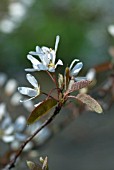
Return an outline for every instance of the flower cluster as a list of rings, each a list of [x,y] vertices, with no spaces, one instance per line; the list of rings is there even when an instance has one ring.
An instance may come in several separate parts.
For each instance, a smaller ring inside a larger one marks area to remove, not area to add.
[[[58,65],[63,65],[63,62],[59,59],[56,64],[56,55],[59,42],[60,38],[59,36],[56,36],[55,48],[54,49],[43,46],[43,47],[36,46],[36,51],[30,51],[28,55],[27,54],[27,59],[31,61],[32,65],[32,68],[28,68],[24,70],[29,72],[40,71],[46,71],[53,81],[55,83],[57,90],[58,94],[60,91],[68,90],[66,88],[66,84],[71,84],[71,80],[73,80],[73,82],[77,82],[83,80],[87,80],[87,78],[85,77],[77,77],[78,72],[79,73],[83,66],[83,63],[78,60],[79,59],[74,59],[70,66],[67,69],[67,74],[66,71],[64,76],[61,75],[62,80],[60,80],[60,75],[57,83],[54,77],[53,77],[55,70],[56,69]],[[26,95],[30,97],[28,100],[21,100],[21,102],[27,101],[33,99],[38,96],[42,93],[40,90],[40,86],[35,77],[30,74],[27,74],[26,77],[29,82],[34,88],[24,87],[18,87],[19,92],[24,95]],[[67,81],[66,83],[66,79],[68,79]],[[59,87],[60,89],[60,90],[58,89]],[[57,95],[60,96],[59,94]]]
[[[59,65],[63,65],[63,62],[59,59],[57,63],[55,65],[56,55],[57,50],[60,37],[58,36],[57,35],[55,44],[55,48],[54,50],[50,48],[44,46],[40,48],[39,46],[36,46],[36,51],[34,52],[35,51],[30,51],[28,56],[27,54],[27,57],[31,62],[33,66],[33,68],[31,69],[24,69],[27,71],[32,72],[30,71],[35,71],[48,70],[50,72],[55,72],[55,70],[58,64]],[[39,58],[39,60],[38,60],[31,55],[38,56]]]
[[[27,124],[25,116],[20,115],[14,122],[7,109],[5,103],[0,103],[0,140],[7,144],[7,142],[10,146],[12,150],[17,150],[21,143],[24,142],[27,137],[35,130],[39,127],[41,126],[41,122],[39,121],[32,125],[33,126],[27,127],[26,124]],[[39,144],[39,146],[43,144],[50,136],[52,132],[51,131],[48,127],[45,127],[45,128],[41,130],[39,134],[34,138],[34,141],[38,147]],[[26,152],[34,147],[34,143],[32,141],[30,144],[29,142],[25,149]]]

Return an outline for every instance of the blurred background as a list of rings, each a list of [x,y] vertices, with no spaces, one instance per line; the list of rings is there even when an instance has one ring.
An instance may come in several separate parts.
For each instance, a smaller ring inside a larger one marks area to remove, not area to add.
[[[0,71],[8,75],[8,77],[15,78],[19,82],[26,81],[24,69],[32,66],[26,57],[29,51],[34,51],[36,46],[45,46],[54,48],[55,39],[56,35],[60,35],[60,41],[57,53],[57,57],[63,60],[65,66],[69,65],[72,60],[76,58],[80,59],[84,64],[84,72],[95,65],[103,63],[110,60],[110,56],[108,51],[110,46],[114,44],[114,38],[108,31],[109,25],[114,24],[114,0],[49,0],[51,1],[43,0],[4,0],[0,2]],[[113,147],[114,137],[112,130],[114,130],[114,123],[113,109],[109,112],[100,117],[92,112],[92,114],[88,113],[83,115],[77,119],[64,131],[51,140],[50,144],[42,149],[41,154],[48,155],[51,168],[50,169],[56,170],[56,169],[89,170],[114,170],[114,151]],[[62,72],[64,68],[60,67],[57,69]],[[5,96],[2,96],[1,103]]]
[[[30,50],[34,50],[36,45],[43,46],[54,47],[54,44],[56,35],[60,35],[61,38],[58,50],[58,58],[62,58],[67,66],[74,58],[78,58],[85,64],[85,68],[89,68],[96,64],[101,63],[109,59],[108,49],[110,42],[110,37],[107,31],[107,27],[114,22],[114,0],[105,1],[107,0],[76,0],[68,0],[60,1],[52,0],[48,1],[44,0],[40,1],[32,0],[5,0],[0,2],[0,66],[0,71],[4,71],[11,75],[13,74],[17,74],[31,64],[27,61],[26,56]]]

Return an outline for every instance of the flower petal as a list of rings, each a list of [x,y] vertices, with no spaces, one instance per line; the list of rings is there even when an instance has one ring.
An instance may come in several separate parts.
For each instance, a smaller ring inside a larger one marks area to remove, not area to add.
[[[36,52],[39,53],[43,53],[42,49],[38,46],[36,46]]]
[[[74,59],[71,64],[69,68],[71,70],[74,64],[74,63],[79,61],[79,59]]]
[[[56,69],[57,65],[63,65],[63,64],[62,60],[59,59],[55,66]]]
[[[42,70],[48,70],[48,67],[43,64],[39,64],[38,67],[39,71]]]
[[[77,77],[73,79],[75,79],[75,81],[77,81],[87,80],[87,77]]]
[[[44,46],[41,48],[44,53],[46,53],[50,52],[50,48]]]
[[[42,63],[39,64],[38,67],[40,67],[40,64],[42,68],[44,65],[45,69],[42,70],[47,70],[48,68],[47,66],[49,65],[51,58],[53,58],[51,57],[50,53],[44,54],[43,55],[39,55],[39,57]],[[46,68],[47,68],[47,69]]]
[[[50,72],[55,72],[55,68],[53,67],[49,67],[48,70]]]
[[[18,91],[22,94],[24,95],[28,95],[30,97],[34,97],[38,95],[38,91],[34,89],[26,87],[18,87]]]
[[[56,36],[55,49],[55,53],[56,53],[60,39],[60,36],[58,35]]]
[[[2,139],[5,143],[9,143],[13,141],[14,141],[14,136],[13,135],[9,136],[5,136],[5,134],[2,138]]]
[[[38,53],[34,51],[30,51],[29,54],[32,55],[38,56]]]
[[[14,125],[16,133],[17,131],[20,132],[21,132],[25,129],[26,125],[26,120],[25,116],[19,116],[16,120]]]
[[[53,49],[50,53],[50,59],[51,59],[53,64],[55,64],[56,54],[54,50]]]
[[[37,65],[41,63],[42,62],[40,62],[35,58],[31,55],[27,55],[27,57],[31,62],[33,65]]]
[[[6,104],[4,103],[0,103],[0,122],[4,116],[6,112]]]
[[[26,70],[25,68],[25,71],[30,72],[38,71],[38,69],[31,68],[27,68]]]
[[[21,100],[20,101],[21,103],[30,101],[31,100],[35,98],[36,96],[30,98],[29,99]]]
[[[30,75],[32,74],[27,74],[26,77],[29,82],[33,87],[38,88],[38,84],[37,81],[34,76]]]
[[[96,74],[96,70],[93,68],[89,70],[86,75],[88,81],[89,80],[91,81],[95,79]]]
[[[44,55],[44,51],[43,53],[42,48],[38,53],[38,49],[35,50],[37,51],[30,51],[29,54],[31,55],[40,56]],[[37,45],[36,49],[38,47]],[[40,48],[40,47],[39,46],[39,48]]]
[[[72,69],[70,74],[72,75],[70,76],[76,76],[82,68],[83,67],[83,63],[81,62],[80,62],[76,64],[73,69]]]

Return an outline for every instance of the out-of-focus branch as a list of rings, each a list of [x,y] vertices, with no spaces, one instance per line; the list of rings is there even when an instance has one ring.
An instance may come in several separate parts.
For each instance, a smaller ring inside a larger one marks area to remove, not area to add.
[[[20,147],[17,153],[12,161],[6,166],[5,170],[9,170],[15,167],[15,164],[17,159],[20,155],[25,147],[38,133],[45,127],[52,122],[55,117],[60,111],[62,107],[62,105],[58,104],[58,105],[55,109],[54,113],[42,124],[40,128],[39,128],[28,138],[26,140]]]

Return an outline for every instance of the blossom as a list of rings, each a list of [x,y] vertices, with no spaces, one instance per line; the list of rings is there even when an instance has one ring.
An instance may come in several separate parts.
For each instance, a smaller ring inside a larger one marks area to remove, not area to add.
[[[110,34],[110,35],[114,36],[114,25],[109,25],[108,27],[108,31]]]
[[[34,88],[33,90],[33,88],[25,87],[18,87],[18,90],[21,94],[26,95],[32,98],[29,99],[24,101],[27,101],[32,99],[36,97],[40,94],[40,86],[39,86],[37,81],[34,76],[30,75],[32,74],[27,74],[26,77],[29,82]],[[23,102],[22,99],[21,102]]]
[[[27,54],[27,57],[31,62],[33,66],[33,68],[29,69],[29,68],[24,70],[29,71],[36,71],[47,70],[51,72],[55,72],[56,67],[59,65],[63,65],[63,62],[59,59],[55,65],[56,55],[57,50],[60,37],[58,36],[56,36],[55,48],[54,50],[50,48],[44,46],[40,48],[39,46],[36,46],[36,51],[34,52],[35,51],[30,51],[28,56]],[[33,57],[32,55],[39,56],[40,61]]]
[[[87,78],[85,77],[76,77],[78,73],[79,73],[83,66],[83,64],[81,61],[80,63],[78,59],[74,59],[71,64],[69,68],[70,72],[70,76],[74,78],[75,81],[87,80]],[[74,67],[73,66],[75,62],[77,62],[79,63],[76,63]]]

